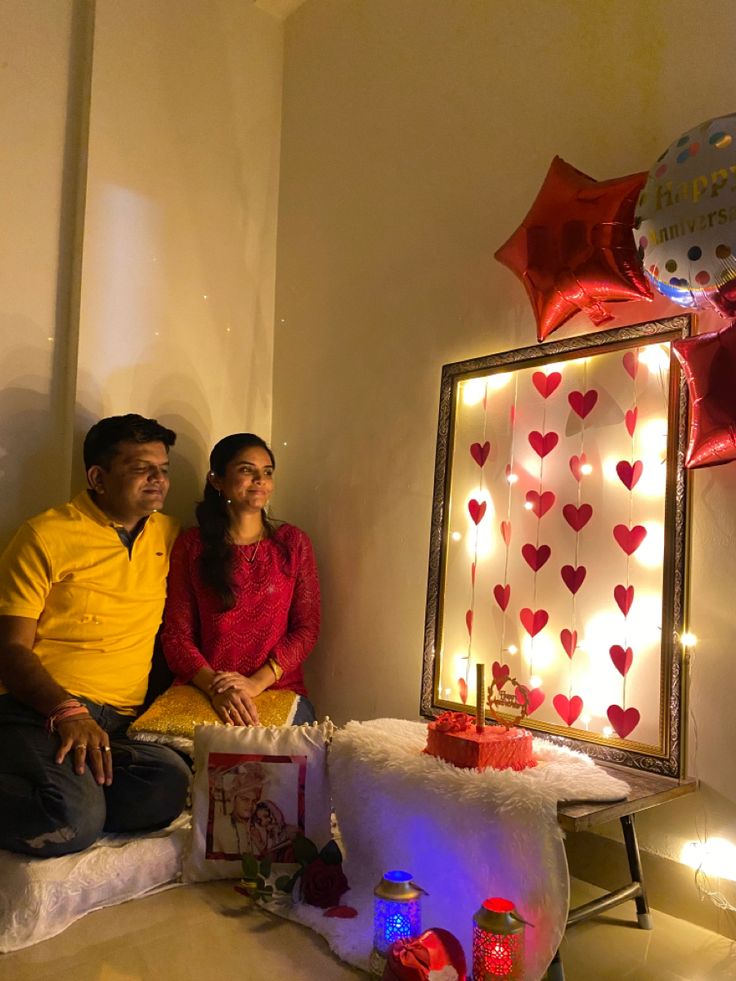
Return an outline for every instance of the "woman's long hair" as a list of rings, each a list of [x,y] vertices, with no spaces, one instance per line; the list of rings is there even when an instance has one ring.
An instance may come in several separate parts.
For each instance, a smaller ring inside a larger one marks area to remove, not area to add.
[[[234,608],[236,600],[233,579],[233,569],[235,553],[229,533],[230,518],[226,502],[221,493],[207,480],[205,484],[203,500],[197,504],[195,511],[203,547],[200,559],[200,571],[204,584],[212,589],[221,600],[223,612]],[[243,449],[257,447],[266,451],[270,458],[271,464],[275,469],[275,458],[270,448],[263,439],[252,433],[237,433],[223,438],[212,449],[209,460],[211,473],[224,478],[227,465]],[[272,538],[277,527],[262,510],[262,519],[266,537]]]

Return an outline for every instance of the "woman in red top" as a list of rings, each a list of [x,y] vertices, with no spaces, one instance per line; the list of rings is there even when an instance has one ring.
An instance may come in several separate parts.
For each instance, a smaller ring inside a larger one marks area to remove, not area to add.
[[[320,591],[315,561],[309,537],[296,527],[268,519],[265,509],[273,489],[274,456],[267,444],[253,433],[227,435],[213,447],[203,500],[196,507],[197,526],[179,536],[172,553],[162,642],[166,659],[178,681],[192,683],[206,693],[223,722],[238,725],[258,724],[258,713],[253,698],[267,688],[292,690],[301,696],[294,723],[313,721],[315,712],[307,698],[301,665],[316,644],[320,620]]]

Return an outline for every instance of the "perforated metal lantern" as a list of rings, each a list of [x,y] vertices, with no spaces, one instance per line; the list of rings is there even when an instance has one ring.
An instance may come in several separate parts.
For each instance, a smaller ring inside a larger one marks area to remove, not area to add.
[[[523,978],[524,931],[525,925],[515,912],[514,904],[506,899],[496,897],[486,899],[473,918],[473,938],[472,945],[473,981],[510,981]]]
[[[384,959],[394,941],[404,938],[416,938],[421,932],[421,897],[424,891],[412,881],[411,873],[401,870],[392,870],[385,873],[374,890],[374,952]]]

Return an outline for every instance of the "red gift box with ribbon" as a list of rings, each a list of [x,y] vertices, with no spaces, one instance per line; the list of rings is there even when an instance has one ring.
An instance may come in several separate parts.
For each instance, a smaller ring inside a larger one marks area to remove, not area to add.
[[[466,981],[467,975],[466,959],[461,944],[453,934],[441,928],[433,928],[427,930],[415,939],[402,939],[395,942],[389,951],[382,981],[434,981],[432,975],[436,973],[443,981],[455,981]],[[447,968],[451,968],[457,973],[453,974]]]

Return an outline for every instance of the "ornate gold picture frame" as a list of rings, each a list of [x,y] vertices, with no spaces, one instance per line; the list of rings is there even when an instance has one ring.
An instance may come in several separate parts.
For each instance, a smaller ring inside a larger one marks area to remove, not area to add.
[[[428,717],[440,710],[473,710],[477,662],[484,664],[486,678],[501,681],[507,673],[530,691],[524,725],[601,759],[671,776],[680,776],[683,766],[681,714],[686,555],[686,391],[670,342],[690,333],[690,317],[683,316],[566,339],[444,366],[442,373],[430,549],[421,712]]]

